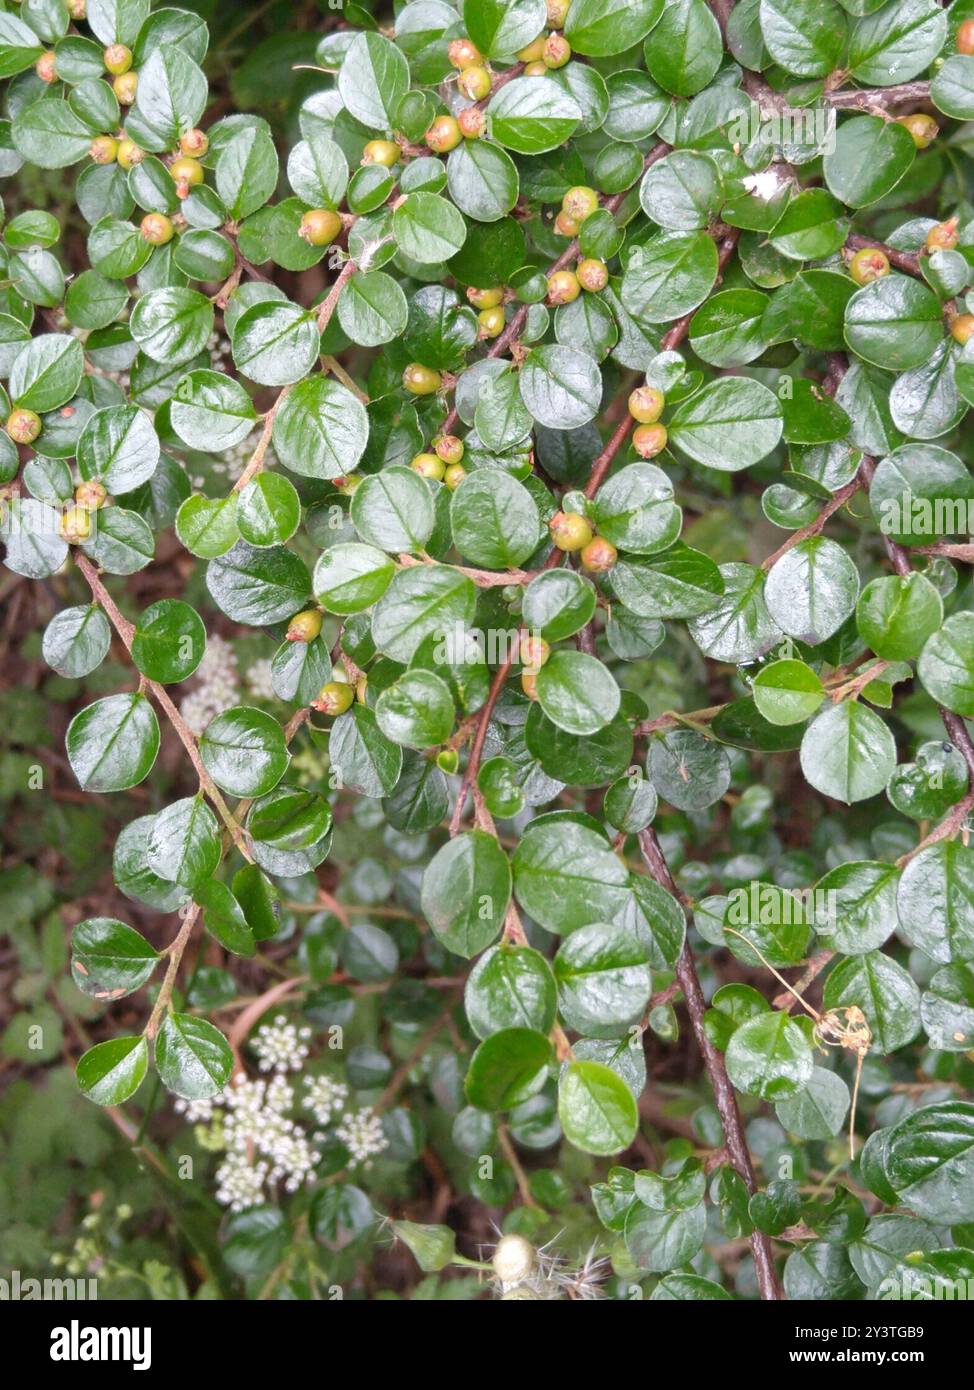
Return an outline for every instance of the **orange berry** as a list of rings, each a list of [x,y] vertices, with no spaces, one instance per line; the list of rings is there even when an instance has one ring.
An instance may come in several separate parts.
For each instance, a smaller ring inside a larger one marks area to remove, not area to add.
[[[962,345],[966,344],[974,334],[974,315],[966,313],[957,316],[952,319],[950,325],[950,332],[956,341]]]
[[[487,125],[485,113],[477,107],[468,107],[459,113],[457,120],[458,126],[464,139],[478,139],[483,135]]]
[[[974,19],[967,19],[961,23],[957,31],[955,43],[957,52],[966,55],[974,55]]]
[[[549,304],[553,306],[570,303],[577,299],[581,291],[581,286],[575,273],[567,270],[554,272],[547,280],[548,287],[547,298]]]
[[[646,460],[655,457],[666,447],[668,436],[666,428],[660,424],[645,424],[637,426],[633,435],[633,445],[639,455]]]
[[[897,118],[897,122],[909,131],[917,149],[925,149],[930,145],[939,133],[939,126],[932,116],[919,112]]]
[[[443,115],[435,119],[425,134],[425,143],[436,153],[445,153],[455,148],[461,141],[463,137],[457,120],[453,116]]]
[[[453,40],[448,47],[448,58],[452,66],[461,70],[483,64],[481,54],[474,44],[467,38]]]
[[[944,222],[937,224],[928,231],[926,239],[926,247],[928,251],[955,249],[959,240],[957,229],[959,218],[953,217]]]
[[[155,246],[161,246],[167,244],[172,238],[175,230],[171,219],[166,215],[159,213],[150,213],[144,216],[140,225],[141,234],[146,241]]]
[[[597,536],[586,546],[582,550],[579,558],[584,567],[594,573],[602,573],[612,568],[619,556],[616,547],[603,537]]]

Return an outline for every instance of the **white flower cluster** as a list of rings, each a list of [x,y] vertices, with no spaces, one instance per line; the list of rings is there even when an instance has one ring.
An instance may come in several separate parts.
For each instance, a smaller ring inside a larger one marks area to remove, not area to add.
[[[237,701],[238,691],[237,661],[231,646],[217,634],[208,635],[206,649],[196,673],[199,684],[181,703],[180,712],[192,731],[200,736],[211,720]]]
[[[283,1073],[290,1070],[300,1071],[310,1052],[306,1040],[311,1037],[311,1028],[306,1026],[299,1028],[282,1014],[275,1017],[272,1024],[261,1025],[251,1044],[258,1057],[261,1071],[272,1071]]]
[[[304,1085],[307,1093],[302,1100],[303,1107],[311,1110],[314,1117],[319,1124],[326,1125],[330,1122],[332,1114],[339,1114],[343,1108],[348,1095],[348,1087],[326,1075],[304,1077]]]
[[[372,1157],[380,1153],[388,1147],[389,1142],[383,1131],[381,1119],[370,1106],[345,1114],[336,1131],[336,1137],[347,1147],[352,1159],[352,1166],[360,1162],[366,1167],[370,1166]]]
[[[252,1081],[240,1074],[215,1101],[227,1109],[224,1131],[227,1153],[217,1172],[217,1200],[238,1212],[263,1200],[265,1186],[281,1184],[286,1192],[294,1192],[311,1177],[320,1157],[303,1128],[286,1114],[295,1106],[294,1090],[278,1073],[270,1080],[260,1079]]]
[[[275,692],[273,684],[272,663],[270,659],[263,658],[255,661],[245,673],[245,680],[250,694],[256,699],[275,699]]]
[[[207,341],[206,348],[210,358],[212,369],[219,371],[226,371],[231,359],[231,343],[228,337],[214,330],[210,335]]]

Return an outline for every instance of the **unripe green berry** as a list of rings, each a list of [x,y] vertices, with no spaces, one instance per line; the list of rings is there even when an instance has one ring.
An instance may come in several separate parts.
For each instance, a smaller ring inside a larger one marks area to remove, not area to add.
[[[108,72],[116,76],[126,73],[131,69],[133,61],[133,53],[125,44],[115,43],[104,49],[103,56],[104,65]]]
[[[293,642],[308,643],[314,640],[320,633],[322,626],[322,613],[317,609],[307,609],[297,614],[291,619],[286,634],[286,641]]]
[[[402,382],[405,389],[415,395],[428,395],[433,394],[439,390],[442,384],[442,378],[439,372],[422,364],[413,362],[404,369],[402,376]]]
[[[140,164],[145,159],[145,153],[132,139],[125,138],[118,143],[117,161],[121,168],[128,170]]]
[[[97,164],[106,165],[116,161],[119,149],[119,142],[110,135],[101,135],[94,139],[89,148],[90,158]]]
[[[478,313],[479,331],[479,337],[486,339],[496,338],[503,331],[505,324],[505,314],[503,308],[499,307],[483,309]]]
[[[65,509],[60,519],[60,533],[62,538],[70,544],[79,544],[90,538],[92,526],[91,514],[87,506],[75,505]]]
[[[16,408],[10,412],[5,425],[5,429],[10,438],[17,444],[30,444],[39,436],[42,426],[40,418],[34,411],[23,408]]]
[[[436,153],[447,153],[461,143],[463,137],[457,120],[451,116],[443,115],[436,118],[425,134],[425,143]]]
[[[633,435],[633,445],[639,455],[646,460],[658,455],[666,446],[668,438],[668,432],[662,424],[644,424],[637,427]]]
[[[203,167],[198,160],[186,156],[175,159],[170,167],[170,173],[176,184],[176,194],[181,199],[187,197],[191,188],[202,183],[205,175]]]
[[[458,89],[471,101],[478,101],[487,96],[491,89],[491,77],[486,67],[475,65],[461,71],[457,80]]]
[[[890,273],[890,263],[885,253],[881,249],[865,247],[854,254],[849,263],[849,275],[858,285],[863,286]]]
[[[411,468],[425,478],[441,482],[445,474],[446,466],[443,461],[433,453],[423,452],[414,456],[409,464]]]
[[[332,243],[342,230],[342,220],[337,212],[326,209],[310,209],[303,214],[298,230],[298,236],[307,241],[310,245],[320,247]]]
[[[456,772],[459,760],[457,750],[449,749],[443,749],[438,754],[436,759],[437,765],[446,775],[451,775]]]
[[[517,52],[516,56],[518,60],[526,64],[543,60],[546,35],[541,34],[529,44]]]
[[[394,141],[377,139],[368,142],[365,146],[361,158],[361,164],[379,164],[390,168],[397,163],[401,156],[401,149]]]
[[[332,681],[327,683],[322,687],[311,706],[317,710],[329,716],[338,716],[345,713],[351,706],[355,698],[353,687],[346,682]]]
[[[492,308],[502,303],[503,297],[503,291],[502,287],[484,288],[468,287],[466,293],[468,299],[472,305],[478,309]]]
[[[149,213],[144,216],[140,225],[141,236],[152,245],[157,246],[165,245],[172,239],[175,230],[172,220],[164,214],[158,213]]]
[[[554,545],[562,551],[573,552],[583,549],[593,538],[592,528],[586,518],[578,513],[566,513],[559,510],[549,522],[549,528]]]
[[[663,392],[655,388],[647,386],[643,386],[635,389],[630,395],[628,401],[629,414],[640,424],[652,424],[659,420],[665,404],[665,398]]]
[[[589,292],[596,293],[604,289],[609,281],[608,269],[604,261],[594,258],[586,258],[578,263],[575,272],[579,283],[583,289]]]

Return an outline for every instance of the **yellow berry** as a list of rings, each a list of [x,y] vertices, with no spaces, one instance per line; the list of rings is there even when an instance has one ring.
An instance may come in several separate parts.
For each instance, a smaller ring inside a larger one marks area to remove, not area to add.
[[[86,541],[90,536],[92,527],[90,511],[86,506],[75,505],[65,509],[60,520],[60,533],[63,539],[70,544],[76,544]]]
[[[502,303],[503,297],[503,287],[483,288],[470,287],[466,290],[467,297],[471,304],[478,309],[492,308]]]
[[[446,469],[443,480],[446,486],[450,491],[454,491],[463,481],[467,475],[467,470],[460,464],[452,464]]]
[[[71,18],[77,21],[85,20],[87,12],[87,0],[67,0],[68,12]]]
[[[149,213],[144,216],[140,225],[141,236],[153,246],[161,246],[167,244],[172,238],[175,230],[171,219],[163,213]]]
[[[604,261],[594,258],[584,258],[576,267],[576,276],[583,289],[589,292],[598,292],[604,289],[608,282],[608,269]]]
[[[547,0],[547,24],[554,29],[559,29],[563,28],[570,6],[571,0]]]
[[[661,416],[665,402],[664,394],[660,390],[647,386],[637,387],[630,395],[628,402],[629,413],[639,424],[654,424]]]
[[[314,640],[320,633],[322,626],[322,613],[316,609],[308,609],[297,614],[291,620],[286,633],[286,640],[290,642],[308,643]]]
[[[17,444],[30,444],[39,436],[42,426],[40,418],[34,411],[23,408],[15,408],[9,415],[5,425],[5,429],[10,438]]]
[[[316,698],[312,703],[312,707],[329,716],[337,716],[346,712],[354,702],[355,694],[352,686],[346,682],[332,681],[324,685]]]
[[[75,499],[78,504],[90,510],[96,510],[103,506],[107,498],[108,494],[106,487],[100,482],[95,479],[80,483],[75,490]]]
[[[862,248],[854,254],[849,263],[849,275],[858,285],[863,286],[890,273],[890,263],[885,253],[879,248]]]
[[[442,459],[433,453],[423,452],[414,456],[409,466],[422,476],[431,480],[440,481],[444,478],[446,467]]]
[[[406,390],[415,395],[431,395],[440,389],[442,382],[441,373],[416,362],[408,364],[402,375],[402,382]]]
[[[478,314],[479,328],[479,337],[486,339],[496,338],[505,328],[505,316],[504,309],[498,306],[481,310]]]
[[[974,333],[974,315],[967,313],[958,315],[951,320],[950,327],[950,332],[956,341],[962,345],[966,344]]]
[[[112,83],[112,88],[119,103],[124,106],[131,105],[135,99],[138,82],[137,74],[132,70],[115,77]]]
[[[545,35],[541,34],[533,41],[521,50],[517,52],[516,56],[519,61],[526,63],[536,62],[542,60],[544,51],[545,41]]]
[[[550,645],[545,639],[522,630],[519,636],[519,658],[526,671],[535,673],[547,662],[551,650]]]
[[[401,154],[400,148],[394,141],[377,139],[368,142],[364,147],[361,159],[361,164],[380,164],[387,167],[391,167],[399,161]]]
[[[957,245],[959,239],[957,230],[958,224],[958,217],[952,217],[945,222],[936,225],[929,230],[926,239],[926,246],[929,251],[954,249]]]
[[[597,192],[589,186],[574,186],[567,191],[562,200],[562,208],[569,218],[580,224],[595,212],[599,206]]]
[[[537,692],[537,676],[534,672],[524,671],[521,675],[521,684],[523,692],[530,700],[535,701],[538,699]]]
[[[939,133],[939,126],[932,116],[919,112],[897,118],[897,122],[906,128],[911,133],[916,149],[925,149],[930,145]]]
[[[103,59],[105,68],[114,75],[121,75],[132,69],[133,57],[132,50],[123,44],[117,43],[104,48]]]
[[[578,278],[574,272],[566,270],[561,270],[549,275],[547,283],[548,287],[547,298],[549,304],[553,306],[570,303],[577,299],[581,291],[581,287]]]
[[[645,459],[653,458],[661,452],[666,447],[668,436],[666,428],[660,424],[644,424],[637,427],[633,435],[633,445],[639,455]]]
[[[491,89],[491,77],[486,67],[475,65],[462,70],[457,80],[458,89],[471,101],[478,101],[487,96]]]
[[[313,246],[324,246],[332,243],[342,230],[342,218],[334,211],[325,209],[311,209],[303,213],[297,235]]]
[[[97,164],[109,164],[115,161],[118,155],[119,143],[116,139],[108,135],[100,135],[93,140],[89,149],[90,158]]]
[[[548,524],[554,546],[563,551],[570,552],[582,550],[593,538],[592,528],[586,518],[578,513],[566,513],[559,510]]]
[[[145,156],[145,152],[131,139],[125,138],[118,143],[117,161],[121,167],[127,170],[132,168],[141,163]]]
[[[188,196],[190,188],[202,184],[204,177],[204,170],[202,165],[195,159],[188,157],[183,157],[175,159],[170,167],[171,176],[175,179],[177,196],[183,198]]]
[[[547,64],[542,60],[537,60],[526,64],[523,73],[524,76],[547,76],[549,71]]]

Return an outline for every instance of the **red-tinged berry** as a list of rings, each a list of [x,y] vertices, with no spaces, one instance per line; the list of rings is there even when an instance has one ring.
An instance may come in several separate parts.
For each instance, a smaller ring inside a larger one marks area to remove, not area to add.
[[[849,275],[858,285],[863,286],[890,273],[890,263],[885,253],[879,248],[862,248],[853,255],[849,263]]]
[[[613,567],[618,557],[617,549],[613,544],[603,537],[597,536],[582,550],[579,559],[584,568],[594,573],[604,573]]]
[[[939,126],[932,116],[917,112],[897,118],[897,122],[907,129],[912,137],[916,148],[921,150],[929,147],[939,134]]]
[[[123,44],[117,43],[104,48],[103,57],[104,65],[108,72],[116,76],[126,73],[132,68],[133,56],[132,50]]]
[[[608,282],[608,269],[604,261],[594,258],[586,258],[578,263],[575,273],[580,284],[584,290],[593,293],[599,292],[605,288]]]
[[[484,112],[477,107],[469,107],[459,113],[457,121],[462,137],[468,140],[481,138],[486,129],[487,121]]]
[[[566,65],[571,57],[572,53],[571,45],[560,32],[551,32],[544,43],[543,61],[546,67],[557,70]]]
[[[637,427],[633,435],[633,446],[638,454],[645,459],[656,457],[666,447],[668,436],[666,428],[660,424],[645,424]]]
[[[198,128],[193,128],[181,135],[179,143],[181,153],[185,156],[200,159],[209,151],[209,138],[205,132]]]
[[[32,444],[41,433],[42,425],[40,418],[34,411],[23,408],[16,408],[10,412],[4,428],[9,436],[16,444]]]
[[[462,71],[471,67],[481,65],[483,61],[480,53],[476,46],[467,38],[453,40],[448,47],[448,59],[452,66]]]
[[[467,475],[467,470],[460,464],[452,464],[446,468],[443,481],[446,487],[451,491],[455,491],[465,479]]]
[[[460,463],[464,456],[465,448],[463,441],[455,435],[441,435],[433,440],[433,450],[441,460],[448,465]]]
[[[926,239],[926,247],[929,251],[954,249],[959,242],[958,229],[959,218],[953,217],[944,222],[937,224],[928,231]]]
[[[56,63],[56,56],[53,51],[42,53],[35,63],[35,71],[38,77],[46,83],[51,84],[57,80]]]
[[[140,225],[141,236],[153,246],[162,246],[171,241],[175,230],[172,220],[164,214],[158,213],[149,213],[144,216]]]
[[[145,153],[135,142],[128,138],[124,138],[118,143],[117,161],[121,168],[128,170],[140,164],[145,159]]]
[[[565,270],[555,272],[548,277],[547,302],[553,306],[567,304],[577,299],[581,291],[581,286],[578,278],[574,272]]]
[[[595,190],[588,186],[574,186],[565,193],[562,202],[562,208],[569,218],[579,224],[583,222],[597,210],[599,205],[598,196]]]
[[[436,153],[445,153],[450,151],[460,144],[463,138],[457,119],[451,116],[443,115],[435,119],[424,136],[427,146]]]
[[[504,290],[500,287],[488,288],[476,288],[471,286],[467,288],[466,295],[471,304],[478,309],[492,308],[502,303]]]
[[[351,706],[355,698],[354,688],[346,682],[332,681],[325,684],[321,689],[312,704],[313,708],[329,716],[335,717],[345,713]]]
[[[967,313],[955,316],[950,323],[950,333],[957,342],[964,345],[969,341],[974,333],[974,315]]]

